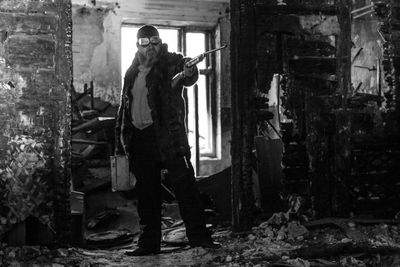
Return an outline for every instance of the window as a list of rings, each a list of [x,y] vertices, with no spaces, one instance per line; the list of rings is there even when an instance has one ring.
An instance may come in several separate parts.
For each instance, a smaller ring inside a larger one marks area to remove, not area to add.
[[[215,97],[214,72],[214,60],[209,56],[196,66],[199,68],[200,74],[197,84],[197,99],[194,86],[186,89],[183,93],[187,106],[187,121],[188,137],[191,148],[193,165],[197,167],[196,161],[200,161],[200,157],[216,157],[216,124],[215,111],[217,102]],[[168,44],[168,50],[171,52],[179,52],[189,57],[194,57],[210,49],[212,46],[211,34],[206,31],[187,31],[183,28],[168,28],[158,27],[161,38],[163,42]],[[121,72],[123,76],[132,62],[136,49],[136,35],[138,27],[134,25],[123,25],[121,31]],[[198,127],[196,128],[196,106],[197,104],[198,123]],[[196,129],[198,132],[198,142],[196,145]]]
[[[200,75],[197,84],[198,88],[197,92],[198,118],[198,130],[200,155],[202,156],[215,157],[215,142],[214,138],[215,126],[213,120],[213,115],[215,99],[212,93],[213,89],[212,72],[213,74],[212,61],[206,58],[197,65],[200,71]],[[208,50],[209,50],[209,42],[207,34],[202,32],[188,32],[186,35],[186,55],[190,57],[194,57]],[[191,113],[195,115],[195,90],[188,90],[189,114]],[[188,117],[188,123],[189,135],[195,135],[195,116],[189,116]]]

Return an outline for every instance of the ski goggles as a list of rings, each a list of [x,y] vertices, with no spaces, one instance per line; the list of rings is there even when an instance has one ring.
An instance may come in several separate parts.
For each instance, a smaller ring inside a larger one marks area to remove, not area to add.
[[[145,37],[143,38],[139,38],[138,40],[138,44],[143,47],[147,47],[151,42],[152,45],[156,45],[160,43],[161,42],[161,38],[158,36],[153,36],[149,38]]]

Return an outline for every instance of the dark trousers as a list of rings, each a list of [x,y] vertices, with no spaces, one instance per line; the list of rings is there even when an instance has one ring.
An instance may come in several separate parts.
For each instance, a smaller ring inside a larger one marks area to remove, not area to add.
[[[186,232],[190,245],[196,246],[204,242],[211,242],[210,232],[206,229],[204,211],[201,204],[200,195],[195,180],[193,167],[188,159],[187,166],[183,157],[163,162],[160,159],[159,151],[156,145],[154,131],[152,125],[142,130],[135,130],[134,139],[134,148],[131,152],[131,160],[133,171],[137,179],[136,190],[138,193],[138,211],[140,219],[140,224],[142,232],[139,239],[139,247],[150,249],[159,249],[161,240],[161,169],[167,169],[172,189],[178,202],[181,216],[186,228]]]

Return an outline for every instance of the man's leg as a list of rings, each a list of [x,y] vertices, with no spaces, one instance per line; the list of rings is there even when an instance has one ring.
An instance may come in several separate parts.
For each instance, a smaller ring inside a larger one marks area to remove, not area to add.
[[[194,247],[196,246],[205,245],[212,243],[211,234],[206,228],[204,211],[201,203],[200,196],[194,176],[194,170],[189,160],[186,165],[184,158],[171,161],[165,162],[165,166],[168,170],[168,176],[171,182],[172,188],[176,196],[179,206],[181,216],[185,224],[187,236],[189,240],[189,244]]]
[[[161,235],[161,188],[160,177],[161,165],[159,161],[143,160],[134,161],[133,167],[134,173],[137,179],[137,183],[136,185],[138,196],[138,212],[140,219],[141,234],[139,238],[138,245],[141,248],[152,251],[156,251],[160,249]]]

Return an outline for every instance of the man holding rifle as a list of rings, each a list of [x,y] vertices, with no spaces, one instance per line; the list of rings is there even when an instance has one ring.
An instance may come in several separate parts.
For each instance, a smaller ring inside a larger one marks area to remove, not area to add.
[[[190,60],[179,54],[168,52],[167,45],[162,43],[157,29],[150,25],[145,25],[138,30],[137,37],[137,50],[134,60],[125,75],[116,125],[116,155],[129,155],[130,165],[137,180],[138,204],[141,232],[136,250],[127,252],[128,255],[139,256],[159,253],[161,238],[161,183],[160,174],[162,169],[167,169],[176,198],[178,202],[181,216],[185,224],[189,244],[193,247],[218,248],[219,244],[212,242],[211,233],[206,229],[204,211],[201,205],[199,193],[194,176],[194,171],[190,161],[190,151],[185,126],[185,108],[182,96],[183,86],[191,86],[198,80],[198,70],[195,64],[186,64]]]

